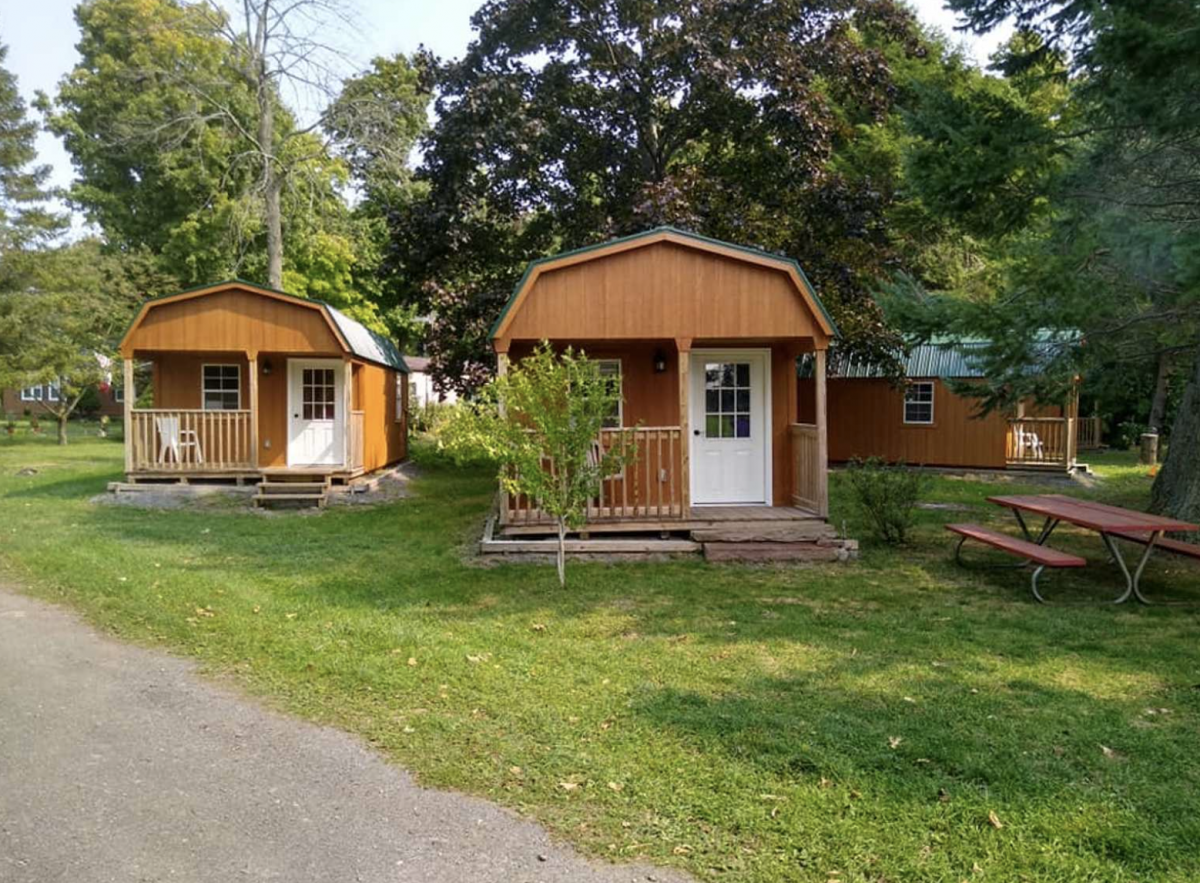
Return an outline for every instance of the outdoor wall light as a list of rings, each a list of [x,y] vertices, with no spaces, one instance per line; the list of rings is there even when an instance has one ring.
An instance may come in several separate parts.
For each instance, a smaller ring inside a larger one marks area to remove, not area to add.
[[[660,349],[655,351],[653,364],[655,373],[665,373],[667,366],[667,361],[666,354]]]
[[[272,364],[269,359],[263,361],[262,368],[262,374],[265,376],[269,376],[272,371]]]

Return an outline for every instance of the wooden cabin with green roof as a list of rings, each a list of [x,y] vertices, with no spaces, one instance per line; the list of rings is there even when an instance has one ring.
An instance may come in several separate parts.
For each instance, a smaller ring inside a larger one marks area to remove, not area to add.
[[[830,359],[827,373],[830,462],[839,463],[872,457],[918,465],[957,468],[1072,470],[1077,466],[1077,452],[1100,446],[1100,418],[1080,418],[1077,387],[1061,404],[1039,404],[1031,400],[1020,403],[1013,412],[980,413],[978,400],[955,390],[956,383],[981,382],[985,376],[973,352],[986,345],[985,341],[936,340],[913,348],[905,360],[903,384],[896,385],[878,367],[835,355]],[[811,363],[801,360],[798,413],[810,420],[816,409],[816,384]]]
[[[588,514],[588,531],[683,531],[718,522],[823,522],[828,510],[823,372],[825,352],[839,331],[797,263],[788,258],[666,227],[532,262],[490,333],[500,373],[529,354],[540,341],[583,350],[620,383],[623,402],[597,441],[599,446],[637,445],[638,457],[620,473],[606,479]],[[528,499],[503,498],[498,524],[501,534],[544,532],[552,522]],[[816,406],[805,423],[798,420],[796,360],[809,352],[817,365]]]
[[[125,470],[130,481],[261,480],[273,477],[305,481],[313,491],[369,473],[404,459],[407,454],[407,365],[392,342],[323,302],[297,297],[235,279],[148,300],[142,305],[120,344],[124,364]],[[149,402],[135,386],[135,365],[150,366]]]

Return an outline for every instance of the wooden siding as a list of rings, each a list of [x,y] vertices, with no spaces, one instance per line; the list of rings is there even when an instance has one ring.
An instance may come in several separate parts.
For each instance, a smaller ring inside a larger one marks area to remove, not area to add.
[[[556,348],[564,348],[569,344],[594,359],[619,359],[622,365],[623,403],[623,427],[683,427],[687,421],[680,410],[679,360],[674,341],[643,340],[617,344],[610,341],[556,341]],[[770,365],[772,400],[768,403],[771,413],[772,432],[767,452],[772,462],[772,499],[775,506],[792,506],[793,461],[790,425],[796,422],[797,386],[795,360],[804,344],[795,340],[772,343]],[[681,447],[672,449],[669,467],[687,481]],[[508,357],[515,363],[532,351],[533,344],[522,343],[513,345]],[[665,356],[666,370],[661,373],[654,372],[654,357],[657,352]],[[610,500],[616,491],[606,487],[606,494]],[[669,468],[665,459],[662,468]]]
[[[204,295],[148,304],[140,321],[123,344],[123,354],[127,356],[136,351],[176,351],[209,352],[213,351],[286,352],[301,354],[341,356],[344,351],[342,345],[319,306],[270,297],[250,291],[233,288]]]
[[[395,422],[395,387],[397,371],[368,363],[353,363],[352,410],[363,411],[363,469],[369,472],[403,459],[408,455],[406,425]],[[249,408],[249,397],[246,357],[235,353],[153,353],[154,408],[197,409],[201,408],[201,365],[227,362],[241,367],[241,406]],[[260,353],[258,359],[259,407],[259,467],[264,468],[285,468],[287,464],[288,418],[287,410],[288,390],[287,353]],[[271,364],[271,373],[264,375],[261,370],[266,362]],[[407,390],[402,388],[402,395],[407,401]]]
[[[844,462],[856,457],[876,456],[892,461],[901,460],[916,465],[1003,469],[1007,464],[1006,450],[1009,424],[1007,415],[996,411],[982,417],[977,417],[978,403],[974,399],[957,395],[940,379],[934,379],[934,423],[928,426],[903,423],[903,392],[882,379],[832,379],[828,381],[829,455],[830,462]],[[812,422],[814,413],[813,380],[803,379],[798,384],[798,407],[800,422]],[[1064,408],[1026,401],[1019,410],[1031,417],[1063,417]]]
[[[395,395],[397,371],[366,363],[354,365],[353,378],[353,410],[363,412],[363,469],[370,472],[405,458],[407,454],[407,437],[404,424],[395,422],[396,410]],[[407,401],[407,384],[403,384],[402,395]]]
[[[976,419],[977,404],[974,400],[956,395],[940,380],[934,380],[934,423],[928,426],[904,424],[904,393],[883,379],[829,379],[828,384],[829,458],[833,463],[874,456],[892,461],[901,460],[914,465],[989,468],[1005,468],[1007,421],[1003,414],[995,412]],[[801,380],[798,387],[800,422],[813,422],[813,380]]]
[[[523,300],[516,302],[504,333],[496,340],[499,349],[514,340],[614,340],[691,338],[696,342],[722,340],[766,340],[782,338],[818,338],[824,347],[826,337],[789,273],[783,269],[665,241],[541,271]]]

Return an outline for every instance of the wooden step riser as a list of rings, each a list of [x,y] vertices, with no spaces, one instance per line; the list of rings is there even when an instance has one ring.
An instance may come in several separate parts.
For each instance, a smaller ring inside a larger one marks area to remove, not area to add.
[[[690,533],[692,539],[699,542],[762,543],[801,543],[837,538],[837,532],[833,526],[823,522],[800,522],[790,523],[752,522],[740,523],[733,522],[692,529]]]
[[[754,542],[735,543],[711,542],[703,544],[705,560],[713,562],[760,562],[764,561],[801,562],[845,561],[857,556],[858,547],[856,540],[839,541],[788,543]]]

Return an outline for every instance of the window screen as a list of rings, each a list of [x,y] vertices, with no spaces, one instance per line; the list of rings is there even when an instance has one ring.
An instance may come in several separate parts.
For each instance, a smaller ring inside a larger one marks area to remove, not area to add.
[[[904,414],[904,422],[910,424],[932,424],[934,417],[934,384],[930,382],[915,382],[908,385],[905,393]]]

